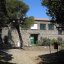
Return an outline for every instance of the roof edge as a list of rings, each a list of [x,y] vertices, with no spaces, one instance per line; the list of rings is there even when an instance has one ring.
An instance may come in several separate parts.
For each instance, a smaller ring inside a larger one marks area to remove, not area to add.
[[[38,20],[43,21],[41,20],[47,21],[51,20],[47,18],[34,18],[34,20]]]

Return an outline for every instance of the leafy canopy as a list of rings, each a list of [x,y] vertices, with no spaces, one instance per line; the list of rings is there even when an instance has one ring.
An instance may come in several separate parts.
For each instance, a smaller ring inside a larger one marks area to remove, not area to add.
[[[29,6],[22,1],[18,0],[6,0],[6,6],[7,14],[10,19],[15,19],[23,17],[25,15],[29,8]]]
[[[6,0],[6,7],[8,18],[11,20],[19,19],[23,21],[22,24],[24,24],[24,26],[29,26],[34,22],[34,18],[32,17],[26,17],[26,14],[29,9],[29,6],[26,4],[21,0],[22,1],[18,0]],[[16,24],[18,24],[17,22]]]
[[[0,0],[0,29],[4,24],[7,11],[6,13],[6,11],[5,0]]]
[[[28,29],[33,23],[34,25],[34,17],[32,16],[28,17],[27,16],[24,20],[23,25],[21,27],[25,29]]]
[[[51,17],[52,21],[53,22],[59,24],[60,26],[64,26],[64,0],[42,0],[42,5],[46,7],[47,7],[47,15],[49,15]]]

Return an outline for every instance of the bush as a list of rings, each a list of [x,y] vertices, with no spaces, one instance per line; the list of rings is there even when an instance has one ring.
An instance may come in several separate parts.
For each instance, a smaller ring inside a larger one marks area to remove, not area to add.
[[[51,39],[47,38],[44,38],[40,39],[38,42],[37,40],[37,45],[41,46],[45,46],[54,45],[54,43],[58,43],[56,44],[61,45],[62,43],[62,41],[60,41],[57,39]]]
[[[41,40],[37,41],[37,45],[42,46],[49,46],[50,45],[51,39],[47,38],[42,38]]]
[[[55,45],[53,44],[58,42],[58,40],[54,39],[52,39],[51,41],[51,45]]]
[[[42,45],[45,46],[49,46],[51,41],[49,38],[43,38],[43,42]]]

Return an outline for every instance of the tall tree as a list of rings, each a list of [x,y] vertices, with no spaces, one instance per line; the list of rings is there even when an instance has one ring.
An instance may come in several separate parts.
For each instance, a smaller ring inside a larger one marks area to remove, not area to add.
[[[2,27],[4,26],[6,14],[7,12],[6,11],[5,0],[0,0],[0,48],[2,48],[2,37],[1,39],[2,31]]]
[[[0,0],[0,30],[4,24],[5,17],[6,15],[6,11],[5,0]]]
[[[8,19],[8,22],[7,22],[8,24],[11,23],[17,29],[18,35],[19,35],[20,43],[21,43],[21,48],[22,48],[22,43],[24,42],[22,41],[22,36],[21,37],[20,28],[19,27],[20,27],[20,24],[24,24],[25,25],[24,23],[26,23],[27,26],[30,25],[30,24],[28,24],[30,22],[31,24],[33,23],[34,19],[33,17],[30,17],[28,18],[26,17],[26,13],[28,10],[29,9],[29,6],[25,4],[22,0],[20,1],[20,0],[6,0],[6,11],[7,11],[7,19]],[[13,22],[14,21],[14,22]],[[27,23],[26,23],[27,22]]]
[[[62,27],[63,25],[64,27],[64,0],[42,0],[42,5],[46,7],[47,7],[47,16],[48,14],[51,18],[51,21],[58,24],[58,25]]]

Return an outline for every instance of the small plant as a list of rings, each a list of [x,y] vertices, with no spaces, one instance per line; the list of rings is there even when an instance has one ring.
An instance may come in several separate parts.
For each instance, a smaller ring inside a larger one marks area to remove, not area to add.
[[[53,44],[58,43],[58,40],[56,39],[52,39],[51,41],[51,45],[55,45]]]

